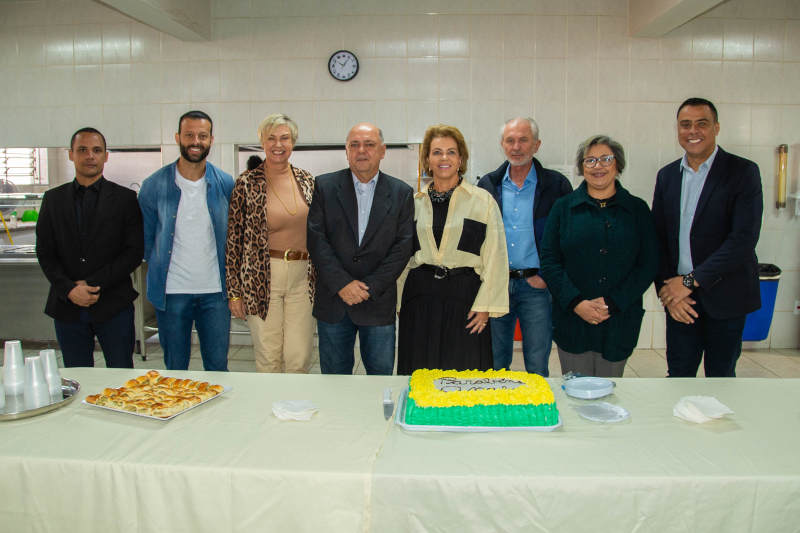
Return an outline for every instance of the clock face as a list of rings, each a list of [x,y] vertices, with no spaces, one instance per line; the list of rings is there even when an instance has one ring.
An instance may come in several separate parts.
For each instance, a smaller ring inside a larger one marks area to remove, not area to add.
[[[337,52],[332,55],[329,61],[329,73],[336,79],[342,81],[348,81],[354,78],[357,74],[359,69],[358,60],[352,52],[342,50]]]

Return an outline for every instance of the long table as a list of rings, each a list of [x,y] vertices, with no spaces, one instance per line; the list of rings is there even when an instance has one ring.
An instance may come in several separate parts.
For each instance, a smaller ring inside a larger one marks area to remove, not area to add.
[[[149,532],[378,531],[531,531],[554,532],[596,531],[679,532],[797,531],[800,516],[800,380],[722,379],[618,379],[615,393],[604,400],[626,407],[632,415],[626,422],[605,425],[580,418],[572,408],[587,402],[566,397],[555,380],[551,380],[564,425],[552,433],[410,433],[382,418],[381,391],[390,386],[396,399],[406,377],[271,375],[239,373],[169,372],[173,375],[233,386],[233,391],[165,423],[79,404],[82,398],[142,373],[135,370],[67,369],[61,375],[81,382],[82,389],[77,402],[45,416],[0,424],[0,532],[71,530],[85,532]],[[714,396],[736,412],[722,420],[699,426],[672,417],[672,405],[685,395]],[[310,422],[279,421],[270,411],[273,401],[309,398],[321,408]]]

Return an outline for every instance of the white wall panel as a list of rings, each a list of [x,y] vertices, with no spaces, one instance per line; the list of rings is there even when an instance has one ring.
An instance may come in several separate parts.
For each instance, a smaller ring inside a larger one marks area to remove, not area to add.
[[[676,141],[675,116],[677,103],[689,96],[702,96],[717,102],[722,126],[719,143],[731,151],[752,158],[761,167],[765,202],[764,228],[757,251],[762,260],[777,262],[785,271],[770,343],[774,347],[797,347],[800,342],[800,321],[789,308],[800,292],[800,218],[775,208],[776,145],[791,145],[789,192],[797,190],[800,169],[800,2],[732,0],[658,39],[632,39],[627,36],[627,0],[296,0],[213,0],[212,41],[184,43],[90,0],[0,2],[0,146],[66,146],[72,128],[90,126],[102,129],[112,145],[164,145],[164,162],[178,156],[173,140],[180,114],[198,107],[212,114],[215,124],[214,160],[233,170],[235,143],[257,143],[255,127],[268,114],[282,110],[300,126],[300,142],[343,142],[351,125],[364,120],[376,121],[391,142],[420,142],[426,126],[439,122],[457,125],[471,144],[471,174],[485,173],[503,160],[496,140],[503,121],[517,115],[533,115],[540,124],[543,143],[538,155],[545,164],[571,164],[577,144],[591,133],[608,133],[624,144],[630,163],[622,181],[650,203],[656,170],[683,154]],[[327,57],[339,49],[350,49],[360,58],[360,74],[348,84],[333,80],[326,70]],[[639,347],[664,347],[664,314],[658,308],[647,313]],[[158,167],[152,160],[128,158],[117,169],[138,179]],[[397,172],[411,174],[413,165],[402,163]]]

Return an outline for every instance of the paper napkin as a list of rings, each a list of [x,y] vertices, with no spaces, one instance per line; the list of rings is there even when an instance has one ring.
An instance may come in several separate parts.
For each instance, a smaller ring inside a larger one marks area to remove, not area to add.
[[[312,417],[320,408],[308,400],[300,400],[290,401],[280,400],[272,404],[272,411],[276,417],[283,420],[310,421]]]
[[[732,414],[734,412],[713,397],[697,396],[689,396],[681,399],[673,408],[673,414],[677,417],[692,422],[700,424],[708,422],[712,420],[721,418],[726,414]]]

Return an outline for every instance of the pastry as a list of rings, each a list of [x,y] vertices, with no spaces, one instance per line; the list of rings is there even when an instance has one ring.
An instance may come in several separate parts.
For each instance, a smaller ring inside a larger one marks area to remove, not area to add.
[[[87,396],[85,402],[129,412],[164,418],[172,416],[224,392],[224,387],[207,383],[186,379],[163,377],[156,370],[151,370],[144,375],[127,381],[118,389],[106,388],[99,394]]]

